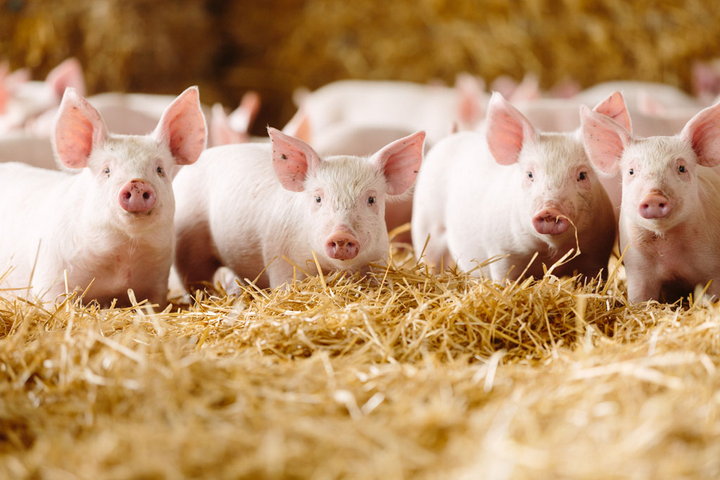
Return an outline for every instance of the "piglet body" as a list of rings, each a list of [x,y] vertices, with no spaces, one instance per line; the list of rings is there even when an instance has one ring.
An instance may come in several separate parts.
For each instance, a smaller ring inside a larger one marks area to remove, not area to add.
[[[186,288],[191,289],[210,279],[220,266],[228,266],[238,277],[255,280],[260,287],[274,287],[293,280],[293,265],[311,274],[316,272],[312,251],[324,271],[362,271],[372,262],[385,260],[388,252],[388,238],[383,216],[387,196],[401,194],[412,185],[422,157],[424,133],[420,132],[393,142],[370,157],[336,156],[323,159],[306,143],[270,128],[271,144],[242,144],[217,147],[207,150],[197,164],[179,175],[176,182],[178,205],[176,220],[177,243],[176,268]]]
[[[624,253],[629,298],[633,303],[648,300],[673,300],[691,292],[696,285],[703,285],[712,280],[708,293],[718,297],[720,293],[720,251],[717,246],[720,236],[720,216],[717,205],[720,194],[720,172],[715,168],[720,162],[720,104],[701,111],[688,122],[679,134],[671,136],[638,137],[606,118],[583,109],[582,115],[584,143],[589,156],[598,169],[609,174],[621,172],[623,185],[619,227],[620,246]]]
[[[538,278],[544,273],[542,265],[551,266],[570,250],[579,246],[581,255],[557,269],[556,274],[579,273],[593,277],[606,267],[615,236],[615,224],[611,204],[587,159],[578,133],[548,133],[537,131],[525,117],[498,94],[493,94],[483,132],[460,132],[444,140],[431,150],[419,176],[415,191],[412,234],[417,255],[424,254],[425,261],[435,267],[456,264],[461,270],[486,274],[495,281],[518,278],[537,252],[538,257],[526,272]],[[627,113],[620,95],[613,95],[597,107],[609,115],[626,118]],[[503,257],[485,267],[480,264],[492,257]]]
[[[21,162],[33,166],[42,168],[53,169],[57,168],[52,147],[52,143],[50,137],[32,135],[19,131],[0,136],[0,163],[15,162]]]
[[[76,174],[35,168],[17,163],[0,164],[0,210],[6,230],[0,240],[0,257],[10,272],[3,280],[3,287],[20,289],[19,294],[31,294],[43,300],[56,298],[68,289],[87,289],[85,298],[108,304],[116,297],[120,304],[128,304],[127,289],[132,287],[138,300],[145,299],[162,304],[166,302],[168,276],[173,256],[174,241],[173,228],[174,200],[171,181],[181,165],[193,163],[205,146],[206,128],[200,107],[197,88],[190,88],[178,97],[167,109],[152,134],[142,136],[110,135],[98,112],[72,89],[68,89],[63,97],[55,127],[53,144],[57,158],[65,168],[80,170]]]

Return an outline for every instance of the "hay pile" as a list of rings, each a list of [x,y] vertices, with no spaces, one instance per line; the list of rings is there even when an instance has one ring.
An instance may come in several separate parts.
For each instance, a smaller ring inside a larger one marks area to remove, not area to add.
[[[216,0],[0,0],[0,57],[8,58],[14,68],[30,67],[39,79],[66,57],[74,54],[86,67],[86,79],[90,93],[112,90],[178,93],[191,84],[199,84],[205,103],[220,101],[233,108],[247,89],[260,91],[264,105],[254,133],[261,134],[265,125],[283,125],[295,112],[290,95],[299,86],[313,88],[341,78],[396,79],[423,82],[436,79],[452,82],[457,72],[466,71],[490,81],[503,74],[519,79],[528,72],[536,73],[546,89],[566,78],[574,78],[585,87],[605,80],[624,79],[659,81],[689,89],[692,62],[717,57],[720,40],[720,8],[705,0],[593,0],[524,0],[512,1],[440,0],[343,2],[335,0],[268,0],[261,2],[224,2]]]
[[[103,310],[70,302],[49,310],[20,301],[0,303],[0,478],[717,478],[720,471],[720,318],[717,305],[705,305],[700,295],[687,305],[626,305],[623,283],[614,275],[607,284],[580,285],[572,279],[547,276],[540,281],[500,286],[454,273],[431,275],[404,256],[396,256],[394,266],[376,269],[370,277],[314,277],[284,289],[269,291],[246,287],[236,296],[199,294],[196,302],[155,313],[148,307]]]

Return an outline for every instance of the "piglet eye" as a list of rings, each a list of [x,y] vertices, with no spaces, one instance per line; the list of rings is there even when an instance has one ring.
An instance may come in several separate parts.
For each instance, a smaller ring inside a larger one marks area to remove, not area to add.
[[[685,173],[687,170],[685,166],[683,165],[679,165],[678,168],[678,172],[681,173]]]
[[[578,175],[578,181],[583,181],[587,179],[587,172],[583,171],[580,171]]]
[[[105,169],[104,167],[103,173],[108,176],[110,175],[110,169],[111,168],[107,167]]]
[[[527,173],[527,177],[532,180],[534,177],[533,172],[529,171]]]
[[[320,196],[315,196],[315,200],[316,204],[321,204],[322,200]]]
[[[165,172],[163,168],[164,167],[158,166],[156,169],[157,174],[162,177],[165,176]]]
[[[369,196],[367,201],[368,203],[368,205],[374,205],[376,202],[376,197],[374,196]]]
[[[630,170],[629,168],[628,174],[630,175],[634,175],[634,170],[632,167]]]

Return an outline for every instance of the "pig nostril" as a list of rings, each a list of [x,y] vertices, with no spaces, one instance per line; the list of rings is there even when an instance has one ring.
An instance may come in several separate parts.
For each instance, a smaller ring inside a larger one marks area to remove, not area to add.
[[[129,191],[127,191],[123,193],[124,197],[124,198],[129,200],[132,196],[132,193]]]
[[[143,198],[146,200],[147,200],[151,197],[150,196],[149,192],[144,192],[143,194]]]

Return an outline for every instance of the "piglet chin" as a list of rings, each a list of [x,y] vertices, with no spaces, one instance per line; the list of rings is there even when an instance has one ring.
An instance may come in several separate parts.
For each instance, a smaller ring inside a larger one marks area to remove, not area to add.
[[[538,212],[532,219],[533,226],[539,234],[548,235],[559,235],[564,233],[568,230],[570,223],[566,216],[562,214],[559,210],[551,208],[546,208]]]

